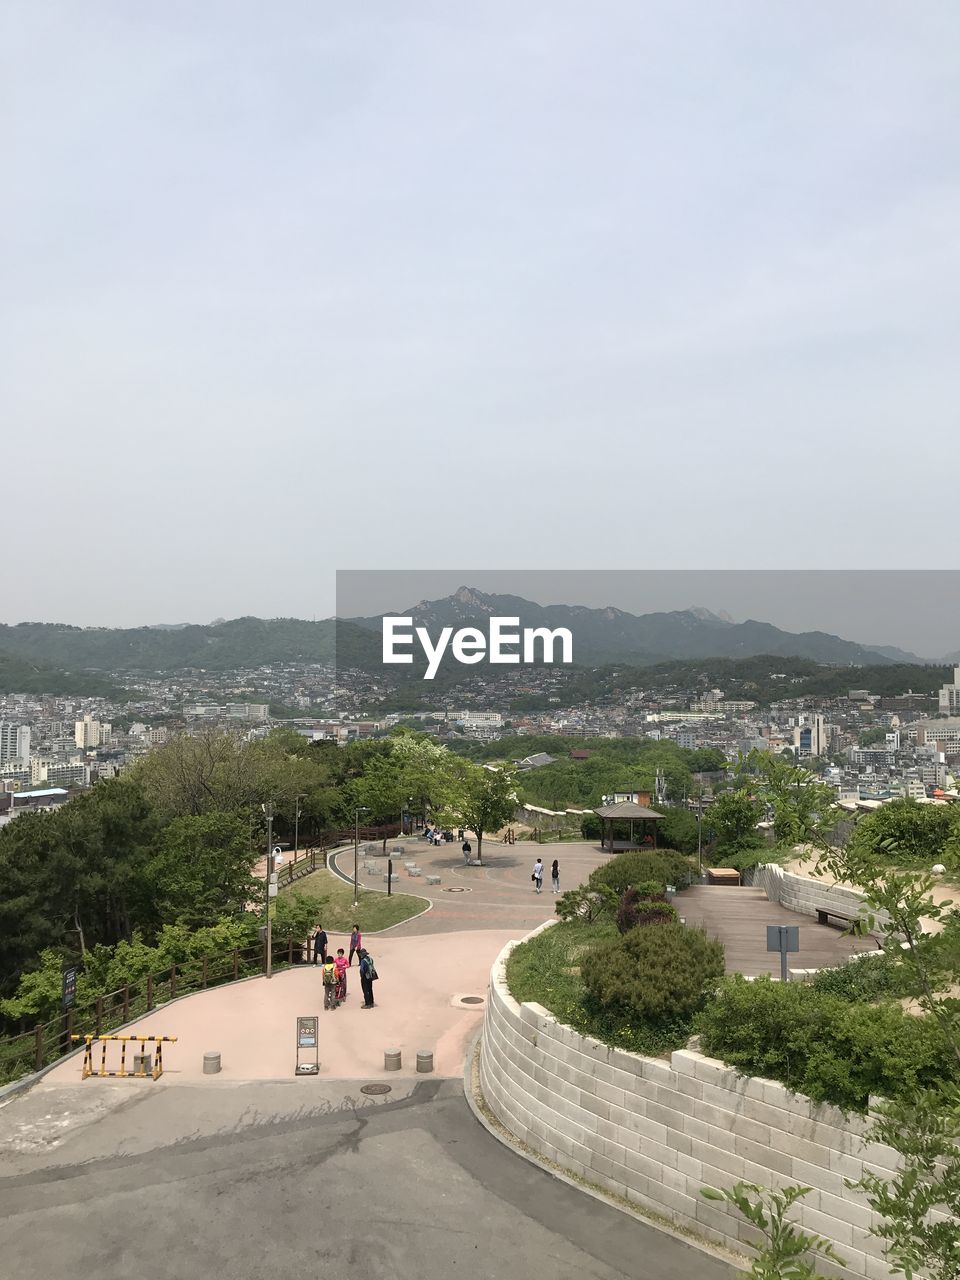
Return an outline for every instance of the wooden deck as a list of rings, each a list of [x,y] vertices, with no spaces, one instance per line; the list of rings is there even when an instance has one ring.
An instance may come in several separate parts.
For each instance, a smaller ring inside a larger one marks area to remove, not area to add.
[[[720,939],[725,947],[727,971],[753,976],[768,974],[780,976],[780,954],[766,952],[766,925],[771,924],[790,924],[800,926],[800,951],[789,956],[789,968],[819,968],[841,965],[852,953],[877,950],[875,939],[845,937],[841,929],[819,924],[814,917],[797,914],[769,901],[762,889],[744,887],[696,885],[676,895],[674,904],[680,915],[690,925],[703,927],[709,935]]]

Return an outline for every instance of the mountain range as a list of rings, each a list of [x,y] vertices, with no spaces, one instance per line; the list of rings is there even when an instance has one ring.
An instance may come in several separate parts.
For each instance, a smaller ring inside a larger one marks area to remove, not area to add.
[[[610,606],[603,608],[562,605],[540,605],[517,596],[488,594],[466,586],[436,601],[421,601],[403,613],[434,634],[443,626],[462,627],[477,624],[482,630],[491,616],[519,617],[521,627],[566,627],[572,632],[576,665],[596,665],[624,662],[642,666],[673,660],[704,658],[743,658],[764,655],[805,658],[826,664],[863,666],[890,663],[923,664],[926,660],[895,647],[863,645],[819,630],[795,634],[755,619],[737,623],[729,617],[697,606],[683,610],[635,615]],[[380,616],[351,619],[361,628],[380,631]]]
[[[861,644],[819,630],[794,634],[757,619],[740,622],[702,608],[635,615],[613,607],[599,608],[571,605],[541,605],[516,596],[488,594],[466,586],[439,600],[419,602],[403,613],[434,634],[441,627],[485,626],[491,616],[519,617],[521,627],[567,627],[574,637],[574,664],[587,667],[626,662],[638,667],[674,660],[706,658],[743,658],[764,655],[805,658],[822,664],[860,666],[929,661],[889,646]],[[85,628],[49,623],[0,624],[0,656],[67,672],[157,673],[197,668],[216,671],[284,663],[332,663],[381,673],[381,615],[370,617],[319,620],[241,618],[204,625],[158,625],[127,629]],[[398,675],[418,676],[417,666],[393,668]]]

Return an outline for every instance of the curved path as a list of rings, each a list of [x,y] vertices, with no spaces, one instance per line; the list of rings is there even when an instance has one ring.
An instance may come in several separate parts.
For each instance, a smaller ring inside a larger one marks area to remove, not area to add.
[[[514,1275],[529,1280],[731,1280],[733,1269],[554,1179],[511,1153],[477,1123],[466,1105],[461,1081],[432,1081],[396,1089],[387,1102],[371,1104],[355,1091],[303,1081],[215,1090],[186,1086],[123,1092],[127,1082],[88,1082],[87,1107],[93,1107],[107,1092],[127,1099],[95,1125],[78,1116],[65,1138],[56,1125],[65,1108],[77,1107],[75,1092],[42,1085],[0,1113],[0,1246],[6,1274],[34,1277],[89,1273],[105,1279],[226,1276],[233,1280],[395,1280],[402,1276],[422,1280],[497,1280]],[[15,1109],[20,1115],[19,1140],[11,1150],[9,1129]]]

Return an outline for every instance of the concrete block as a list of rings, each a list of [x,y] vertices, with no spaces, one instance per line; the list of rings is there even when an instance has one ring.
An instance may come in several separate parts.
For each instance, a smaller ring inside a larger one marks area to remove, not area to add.
[[[796,1217],[805,1230],[821,1235],[835,1243],[839,1251],[843,1253],[843,1246],[851,1247],[853,1242],[852,1226],[832,1216],[806,1205],[801,1201],[796,1207]]]
[[[775,1150],[768,1145],[735,1135],[734,1140],[734,1152],[743,1158],[789,1176],[792,1172],[792,1160],[790,1155],[782,1151]]]
[[[734,1181],[744,1178],[744,1159],[730,1151],[721,1148],[704,1146],[694,1148],[694,1157],[700,1159],[705,1186],[719,1179],[716,1185],[729,1186]]]
[[[813,1193],[809,1199],[817,1198],[816,1208],[826,1214],[850,1225],[866,1230],[872,1225],[872,1213],[861,1197],[855,1200],[821,1190]]]
[[[408,872],[408,876],[414,878],[419,878],[422,874],[421,868],[411,868]]]
[[[428,875],[426,878],[426,883],[429,885],[439,885],[441,882],[441,877],[437,875]]]
[[[623,1089],[607,1084],[600,1079],[596,1079],[594,1083],[594,1087],[597,1097],[608,1104],[612,1104],[621,1107],[624,1105],[624,1093]]]
[[[795,1157],[792,1162],[792,1176],[800,1183],[822,1191],[828,1192],[835,1196],[840,1196],[844,1188],[843,1176],[827,1167],[809,1163]]]

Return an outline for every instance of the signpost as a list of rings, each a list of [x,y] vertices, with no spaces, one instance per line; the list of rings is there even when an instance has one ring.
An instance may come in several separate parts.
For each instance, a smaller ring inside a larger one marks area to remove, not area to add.
[[[787,956],[800,950],[798,926],[780,924],[767,926],[767,952],[780,952],[781,982],[788,982]]]
[[[71,1046],[71,1038],[73,1023],[72,1010],[76,1001],[76,996],[78,969],[77,965],[65,964],[62,970],[61,1013],[61,1053],[67,1052]]]
[[[318,1016],[302,1016],[297,1018],[297,1042],[296,1075],[315,1075],[319,1073]],[[304,1050],[312,1052],[313,1061],[301,1061],[301,1055]]]

